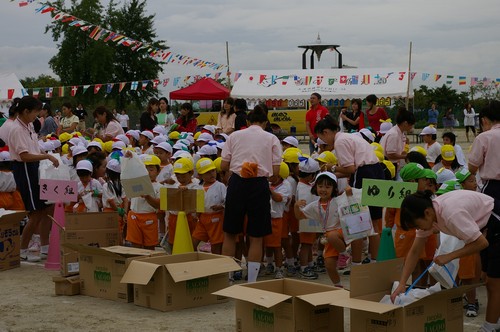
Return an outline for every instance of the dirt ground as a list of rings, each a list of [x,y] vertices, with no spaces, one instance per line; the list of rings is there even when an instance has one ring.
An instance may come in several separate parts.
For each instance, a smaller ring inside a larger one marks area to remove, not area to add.
[[[59,272],[44,270],[44,262],[38,263],[22,263],[20,268],[0,272],[0,283],[2,291],[2,299],[0,307],[0,331],[111,331],[127,331],[131,330],[191,332],[198,331],[235,331],[235,321],[234,304],[232,300],[226,303],[170,312],[162,312],[137,306],[132,303],[121,303],[103,299],[79,295],[75,296],[54,296],[54,284],[51,279]],[[464,331],[477,331],[483,322],[486,302],[485,295],[485,287],[478,289],[480,305],[480,315],[476,318],[470,318],[464,317]],[[349,331],[349,310],[346,309],[344,315],[345,331]],[[321,274],[317,282],[332,285],[325,274]],[[349,289],[349,281],[347,276],[342,276],[342,283]]]
[[[131,330],[154,331],[235,331],[234,302],[231,300],[227,303],[165,313],[128,304],[84,296],[55,296],[52,277],[59,273],[45,270],[42,263],[22,263],[20,268],[0,272],[0,285],[2,296],[0,307],[0,331],[127,331]],[[477,331],[483,322],[486,304],[485,288],[481,286],[478,290],[480,305],[479,317],[475,318],[464,317],[464,331]],[[459,132],[459,141],[463,149],[466,154],[470,145],[465,142],[465,136],[464,132]],[[345,310],[345,330],[349,332],[349,310]],[[331,284],[327,277],[324,273],[316,282]],[[346,288],[349,289],[349,281],[347,276],[343,276],[342,281]],[[307,151],[307,146],[302,147]]]

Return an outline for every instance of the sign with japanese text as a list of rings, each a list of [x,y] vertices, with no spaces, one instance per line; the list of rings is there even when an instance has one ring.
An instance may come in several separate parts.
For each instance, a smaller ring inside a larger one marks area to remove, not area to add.
[[[368,206],[400,208],[403,200],[406,196],[417,191],[418,184],[410,182],[398,182],[390,180],[385,180],[363,179],[362,188],[362,204]]]
[[[46,200],[56,202],[74,202],[78,201],[78,187],[76,181],[60,180],[44,179],[40,179],[40,198]]]

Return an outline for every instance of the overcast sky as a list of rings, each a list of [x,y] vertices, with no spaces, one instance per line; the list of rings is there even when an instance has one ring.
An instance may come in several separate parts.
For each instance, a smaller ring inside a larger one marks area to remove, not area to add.
[[[296,69],[301,67],[301,51],[297,46],[315,41],[319,32],[323,43],[340,45],[344,64],[359,67],[385,67],[408,68],[409,41],[413,41],[412,70],[433,74],[474,76],[500,78],[500,0],[467,1],[463,0],[353,0],[343,1],[321,0],[147,0],[147,12],[156,14],[155,28],[160,39],[166,40],[173,52],[219,63],[226,63],[225,41],[229,42],[230,66],[233,73],[243,69]],[[57,48],[50,35],[44,33],[44,29],[51,19],[48,14],[41,15],[34,12],[36,5],[19,8],[16,1],[0,0],[0,28],[3,32],[0,45],[0,72],[14,72],[21,78],[43,74],[53,74],[47,63],[56,52]],[[171,77],[209,73],[192,67],[171,64],[166,66],[162,77]],[[330,68],[335,62],[334,52],[326,51],[315,68]]]

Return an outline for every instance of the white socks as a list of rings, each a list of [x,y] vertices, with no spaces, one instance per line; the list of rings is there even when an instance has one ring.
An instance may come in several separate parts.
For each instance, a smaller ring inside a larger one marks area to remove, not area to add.
[[[485,321],[482,326],[480,330],[480,331],[485,332],[494,332],[499,330],[500,328],[500,323],[497,322],[496,324],[487,322]]]
[[[260,267],[260,262],[248,262],[248,283],[251,283],[256,282]]]

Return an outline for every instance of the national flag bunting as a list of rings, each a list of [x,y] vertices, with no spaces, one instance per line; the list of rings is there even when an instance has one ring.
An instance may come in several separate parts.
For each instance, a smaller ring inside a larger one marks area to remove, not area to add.
[[[39,97],[40,89],[33,89],[32,92],[32,96],[36,98],[37,98]]]
[[[119,92],[121,92],[127,83],[125,82],[120,82],[119,85]]]
[[[466,77],[464,76],[459,76],[459,85],[465,85],[466,83]]]
[[[8,89],[8,98],[6,98],[10,100],[13,99],[13,96],[15,92],[15,89]]]
[[[58,88],[58,96],[61,97],[65,97],[65,87],[63,86],[59,87]]]
[[[97,84],[95,85],[94,86],[94,94],[97,94],[101,88],[102,86],[102,84]]]
[[[81,93],[85,93],[90,86],[91,85],[83,85],[83,92]]]
[[[436,82],[443,76],[439,74],[435,74],[434,77],[434,81],[436,81]]]
[[[454,77],[455,76],[447,75],[447,79],[446,84],[447,84],[451,85],[453,81]]]
[[[134,90],[133,91],[137,90],[138,86],[138,81],[133,81],[132,83],[131,81],[131,86],[130,90]]]
[[[149,80],[145,80],[147,81],[142,81],[142,89],[143,91],[146,90],[148,83],[149,85]]]
[[[77,94],[78,88],[78,86],[72,86],[71,89],[71,96],[73,97]]]
[[[477,85],[478,79],[477,77],[471,77],[471,81],[470,85],[473,86]]]
[[[48,98],[52,98],[53,90],[53,88],[51,87],[47,88],[45,90],[45,97]]]

